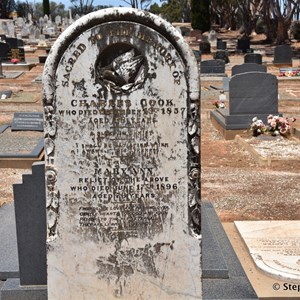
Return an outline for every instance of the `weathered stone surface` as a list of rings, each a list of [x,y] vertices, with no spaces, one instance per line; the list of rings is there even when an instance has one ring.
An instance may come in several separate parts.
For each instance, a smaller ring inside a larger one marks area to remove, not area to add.
[[[300,240],[299,236],[300,226],[300,221],[236,221],[235,224],[248,249],[255,264],[260,270],[275,278],[284,279],[290,281],[300,282]]]
[[[45,65],[44,82],[46,160],[46,183],[48,242],[48,295],[49,299],[162,299],[201,299],[199,171],[199,88],[197,64],[193,55],[177,30],[161,19],[145,12],[123,8],[104,10],[90,14],[78,20],[61,35],[52,49]]]

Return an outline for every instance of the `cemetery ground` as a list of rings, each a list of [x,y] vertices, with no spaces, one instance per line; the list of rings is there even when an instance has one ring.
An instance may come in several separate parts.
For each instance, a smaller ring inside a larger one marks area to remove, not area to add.
[[[222,222],[231,222],[237,220],[300,220],[300,188],[299,184],[300,176],[300,161],[283,161],[279,164],[268,166],[261,166],[257,160],[235,140],[225,140],[210,122],[209,112],[214,109],[212,102],[218,99],[219,91],[213,89],[210,85],[220,85],[222,81],[201,81],[201,166],[202,170],[201,187],[201,195],[202,201],[211,201],[214,205],[219,217]],[[32,83],[36,77],[42,74],[43,64],[38,64],[38,55],[43,54],[41,49],[32,54],[26,53],[26,60],[37,63],[35,67],[16,79],[1,79],[0,84],[0,90],[12,90],[15,95],[28,94],[32,95],[31,101],[21,100],[15,102],[5,101],[0,101],[0,125],[11,123],[14,112],[25,111],[33,111],[42,112],[41,83]],[[279,84],[279,110],[284,116],[297,118],[295,126],[300,128],[300,93],[299,80],[282,81]],[[0,172],[1,176],[0,185],[0,206],[13,201],[12,185],[22,181],[22,174],[31,172],[31,169],[19,169],[1,168]],[[226,68],[226,73],[234,65],[243,63],[243,55],[230,55],[230,63]],[[255,47],[271,52],[272,46],[263,43],[260,36],[255,36]],[[230,42],[230,39],[236,38],[236,33],[218,33],[218,36]],[[31,132],[22,132],[21,134],[24,142]],[[278,75],[278,68],[268,69],[268,72]],[[263,61],[270,61],[272,57],[263,56]],[[211,59],[212,55],[206,55],[203,59]],[[242,134],[251,138],[250,132]],[[293,149],[283,149],[287,152]],[[292,45],[298,47],[298,43]]]

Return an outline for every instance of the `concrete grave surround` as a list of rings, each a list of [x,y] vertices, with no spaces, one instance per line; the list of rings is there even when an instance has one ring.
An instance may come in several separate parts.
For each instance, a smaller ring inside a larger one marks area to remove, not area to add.
[[[300,278],[300,239],[299,235],[300,229],[300,221],[236,221],[235,224],[248,249],[255,264],[260,270],[275,278],[286,280],[290,282],[299,282]]]
[[[92,13],[76,21],[62,33],[52,48],[46,63],[43,76],[44,88],[46,175],[48,295],[49,300],[72,299],[201,299],[201,272],[199,178],[199,76],[195,57],[178,31],[163,19],[145,12],[126,8],[112,8]]]

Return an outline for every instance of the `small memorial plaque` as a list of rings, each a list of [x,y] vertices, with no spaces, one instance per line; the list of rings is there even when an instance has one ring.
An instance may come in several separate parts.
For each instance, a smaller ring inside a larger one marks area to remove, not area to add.
[[[12,126],[12,131],[43,131],[43,113],[33,112],[19,112],[14,114],[14,116]]]
[[[253,260],[259,269],[269,274],[270,276],[284,280],[300,282],[300,239],[299,235],[300,229],[300,221],[236,221],[235,224],[251,255]]]
[[[12,94],[12,91],[10,90],[6,90],[8,91],[0,91],[0,100],[4,100],[10,98],[11,98]]]
[[[201,275],[199,177],[199,77],[196,59],[178,31],[159,17],[141,11],[124,8],[112,8],[90,14],[73,23],[58,39],[47,59],[43,77],[44,87],[47,220],[48,231],[47,236],[48,300],[67,299],[201,299]]]

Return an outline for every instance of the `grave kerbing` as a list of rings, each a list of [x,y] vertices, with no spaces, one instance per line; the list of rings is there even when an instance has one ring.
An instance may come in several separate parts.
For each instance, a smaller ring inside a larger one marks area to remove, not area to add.
[[[196,60],[181,35],[169,24],[160,18],[141,11],[124,8],[113,8],[92,13],[76,21],[58,38],[50,53],[45,66],[44,77],[45,137],[48,231],[48,299],[93,299],[121,297],[128,300],[138,296],[142,299],[190,299],[201,298],[200,232],[199,167],[199,78]],[[128,74],[127,62],[132,66]],[[121,195],[116,189],[123,190]]]

